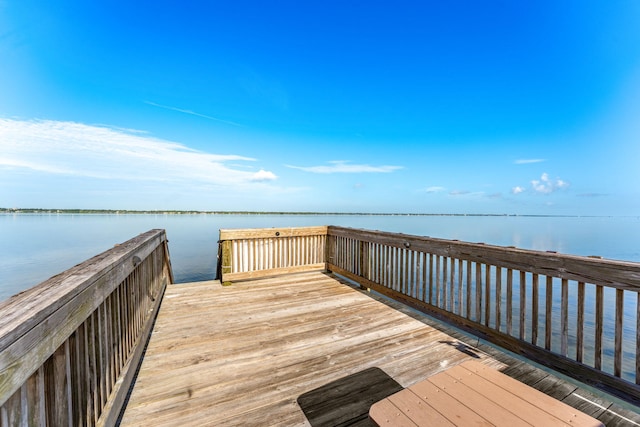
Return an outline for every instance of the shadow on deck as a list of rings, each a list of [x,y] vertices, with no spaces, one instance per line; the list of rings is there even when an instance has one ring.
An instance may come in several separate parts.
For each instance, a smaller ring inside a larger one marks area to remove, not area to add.
[[[232,426],[309,425],[313,426],[368,425],[367,411],[374,402],[454,365],[473,359],[499,370],[610,425],[640,425],[640,417],[633,411],[530,364],[386,298],[359,290],[337,276],[316,272],[234,283],[231,287],[213,281],[168,286],[141,367],[121,419],[121,425],[219,425]]]

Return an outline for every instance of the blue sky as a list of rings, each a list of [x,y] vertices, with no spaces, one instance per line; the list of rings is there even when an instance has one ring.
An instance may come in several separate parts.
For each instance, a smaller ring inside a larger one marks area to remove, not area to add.
[[[142,1],[93,2],[69,0],[0,0],[0,207],[147,209],[611,215],[640,215],[640,1],[441,2],[417,1],[372,2]]]

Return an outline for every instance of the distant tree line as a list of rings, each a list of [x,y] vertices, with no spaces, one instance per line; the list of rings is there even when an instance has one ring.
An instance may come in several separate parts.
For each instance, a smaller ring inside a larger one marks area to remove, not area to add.
[[[485,214],[471,213],[467,214],[453,213],[379,213],[357,212],[315,212],[293,211],[212,211],[188,210],[139,210],[117,209],[57,209],[35,208],[4,208],[0,207],[0,214],[15,213],[40,214],[112,214],[116,215],[121,214],[160,214],[173,215],[196,214],[235,215],[322,215],[363,216],[367,215],[372,216],[478,216],[490,216],[499,217],[514,216],[533,217],[566,216],[571,217],[575,215],[534,215],[502,214]]]

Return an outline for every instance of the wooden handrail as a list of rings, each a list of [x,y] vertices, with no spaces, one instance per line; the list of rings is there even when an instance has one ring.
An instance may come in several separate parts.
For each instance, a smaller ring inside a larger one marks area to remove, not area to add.
[[[11,425],[114,425],[141,357],[165,288],[173,279],[164,230],[151,230],[82,263],[0,304],[0,416]]]
[[[491,245],[433,238],[394,233],[329,226],[329,235],[346,237],[397,248],[405,248],[417,252],[423,252],[441,256],[467,260],[543,275],[550,275],[564,279],[587,282],[615,288],[636,291],[640,290],[640,263],[610,260],[601,258],[576,256],[550,252],[537,251]]]
[[[235,280],[316,268],[325,268],[396,300],[455,325],[502,347],[637,404],[640,398],[640,263],[570,255],[385,232],[330,226],[287,229],[221,230],[222,280]],[[284,236],[285,230],[296,230]],[[310,253],[318,255],[311,258],[305,255]],[[283,262],[273,263],[273,257]]]
[[[220,241],[247,239],[270,238],[300,237],[313,236],[326,236],[328,227],[326,226],[315,226],[311,227],[300,227],[248,229],[220,229]]]

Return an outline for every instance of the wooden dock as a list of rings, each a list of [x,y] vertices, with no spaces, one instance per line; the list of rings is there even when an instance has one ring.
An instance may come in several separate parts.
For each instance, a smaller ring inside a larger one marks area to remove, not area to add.
[[[121,426],[171,425],[262,426],[292,426],[366,425],[368,409],[376,401],[445,369],[472,359],[515,376],[613,426],[640,420],[636,414],[509,356],[408,309],[400,304],[356,288],[334,275],[312,272],[235,283],[226,287],[215,281],[168,286],[142,365],[121,420]]]
[[[150,230],[0,303],[0,427],[24,425],[47,426],[179,425],[304,426],[367,425],[370,405],[426,378],[471,359],[498,370],[600,420],[607,426],[640,426],[640,263],[599,259],[332,226],[220,231],[218,281],[174,285],[165,230]]]

